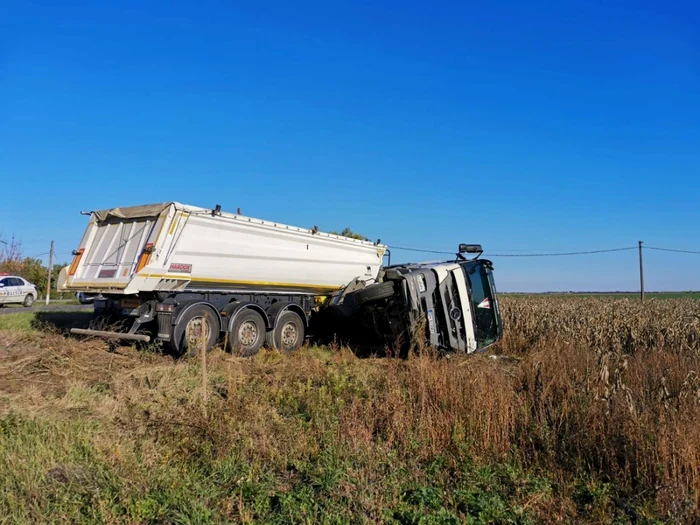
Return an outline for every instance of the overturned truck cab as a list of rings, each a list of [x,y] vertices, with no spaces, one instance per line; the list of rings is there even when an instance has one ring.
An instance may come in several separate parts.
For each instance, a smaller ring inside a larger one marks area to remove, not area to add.
[[[466,259],[463,253],[482,253],[480,245],[461,245],[455,261],[402,264],[384,267],[380,273],[379,282],[359,290],[347,289],[337,293],[330,299],[328,307],[334,313],[333,317],[343,319],[344,328],[340,330],[347,340],[360,340],[368,346],[383,344],[387,349],[405,354],[412,344],[423,343],[447,352],[471,353],[485,349],[503,337],[503,327],[493,274],[493,263],[485,259]]]

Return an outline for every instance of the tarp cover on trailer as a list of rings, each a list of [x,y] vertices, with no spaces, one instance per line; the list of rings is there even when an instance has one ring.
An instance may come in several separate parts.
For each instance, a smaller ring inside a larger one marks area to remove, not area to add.
[[[100,210],[94,212],[98,222],[102,222],[112,218],[123,219],[146,218],[159,216],[162,211],[172,204],[172,202],[166,202],[168,203],[163,203],[125,207],[118,207],[110,209]]]

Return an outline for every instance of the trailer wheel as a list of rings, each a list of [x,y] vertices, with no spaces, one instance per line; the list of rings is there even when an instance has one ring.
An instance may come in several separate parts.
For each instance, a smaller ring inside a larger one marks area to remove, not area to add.
[[[291,352],[303,345],[305,334],[304,323],[299,315],[292,311],[284,311],[278,318],[275,328],[266,334],[266,342],[269,347],[284,352]]]
[[[375,284],[363,289],[357,291],[353,293],[353,299],[356,305],[367,303],[389,298],[394,295],[394,281],[386,281],[384,282]]]
[[[237,314],[230,328],[228,340],[229,350],[235,355],[243,357],[251,357],[258,353],[265,341],[266,326],[262,316],[256,311],[252,309],[246,309]]]
[[[218,320],[210,308],[204,305],[197,305],[186,311],[174,328],[172,349],[177,355],[181,356],[196,357],[199,353],[204,338],[205,347],[207,352],[211,350],[217,341],[220,330],[220,325]],[[203,321],[206,320],[206,328],[203,332]]]

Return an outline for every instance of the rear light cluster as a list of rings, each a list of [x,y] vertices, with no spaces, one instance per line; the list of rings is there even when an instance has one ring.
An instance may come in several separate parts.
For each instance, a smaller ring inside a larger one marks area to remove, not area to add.
[[[171,304],[166,304],[160,303],[156,305],[156,312],[167,313],[171,313],[174,311],[175,305]]]

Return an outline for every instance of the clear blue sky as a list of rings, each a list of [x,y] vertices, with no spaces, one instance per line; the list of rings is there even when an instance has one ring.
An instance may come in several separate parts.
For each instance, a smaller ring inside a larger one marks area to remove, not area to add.
[[[390,244],[450,250],[460,242],[480,242],[491,252],[567,251],[634,246],[639,238],[652,246],[700,250],[700,8],[695,2],[245,2],[108,2],[12,2],[4,4],[0,25],[0,230],[23,240],[27,256],[47,251],[52,238],[63,261],[78,244],[86,221],[79,210],[174,200],[212,208],[218,202],[225,209],[302,226],[338,229],[347,226]],[[578,257],[538,259],[495,259],[501,291],[634,289],[639,285],[635,251]],[[647,284],[650,289],[700,289],[700,256],[646,252]],[[422,260],[427,256],[394,251],[394,260]]]

